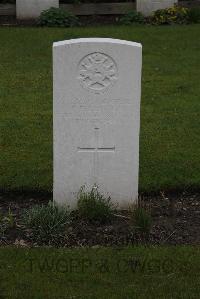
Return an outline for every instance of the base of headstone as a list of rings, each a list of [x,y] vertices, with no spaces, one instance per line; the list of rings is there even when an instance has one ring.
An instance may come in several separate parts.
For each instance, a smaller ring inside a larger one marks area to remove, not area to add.
[[[163,9],[171,7],[179,1],[175,0],[137,0],[137,11],[142,13],[142,14],[146,16],[150,16],[153,12],[159,9]]]
[[[59,7],[59,0],[16,0],[16,13],[17,19],[22,20],[34,19],[40,16],[40,15],[42,11],[50,8],[51,7]]]

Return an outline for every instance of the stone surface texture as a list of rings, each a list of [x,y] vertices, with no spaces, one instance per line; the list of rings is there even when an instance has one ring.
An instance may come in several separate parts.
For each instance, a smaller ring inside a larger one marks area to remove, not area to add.
[[[148,16],[152,14],[155,11],[159,9],[161,9],[168,8],[172,6],[178,2],[177,0],[137,0],[137,11],[141,12],[142,13],[146,16]]]
[[[90,188],[96,184],[102,193],[111,197],[112,201],[120,208],[126,208],[130,204],[137,200],[138,190],[139,144],[140,108],[141,88],[142,44],[121,40],[98,38],[87,38],[56,42],[53,46],[54,100],[54,110],[53,114],[54,122],[54,198],[55,202],[75,207],[77,202],[77,194],[81,186],[86,185],[86,188]]]
[[[42,11],[50,8],[51,7],[59,7],[59,0],[16,0],[16,11],[17,19],[33,19],[39,17]]]

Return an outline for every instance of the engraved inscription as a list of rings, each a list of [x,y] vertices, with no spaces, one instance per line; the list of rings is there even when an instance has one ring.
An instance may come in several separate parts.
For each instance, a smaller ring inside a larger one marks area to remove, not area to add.
[[[115,82],[118,78],[118,73],[117,66],[113,59],[109,56],[105,54],[97,52],[96,53],[92,53],[84,57],[80,62],[78,66],[78,78],[82,86],[87,89],[91,91],[97,92],[101,92],[105,90]]]

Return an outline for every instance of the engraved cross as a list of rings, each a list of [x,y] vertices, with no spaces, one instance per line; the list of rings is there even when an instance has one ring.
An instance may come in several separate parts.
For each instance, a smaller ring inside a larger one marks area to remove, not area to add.
[[[94,157],[93,173],[94,179],[94,184],[96,184],[98,183],[97,179],[98,179],[99,159],[99,153],[114,153],[115,151],[115,146],[111,147],[107,147],[99,146],[99,128],[95,128],[95,140],[96,146],[92,147],[78,147],[78,152],[89,152],[93,153]]]

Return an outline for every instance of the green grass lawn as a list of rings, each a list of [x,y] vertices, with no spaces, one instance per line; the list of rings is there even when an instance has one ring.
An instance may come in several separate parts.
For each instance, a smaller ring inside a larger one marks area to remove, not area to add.
[[[143,46],[143,66],[140,153],[140,191],[179,190],[185,188],[200,189],[200,157],[199,153],[200,141],[200,86],[199,82],[200,72],[200,25],[188,25],[186,26],[165,26],[161,27],[143,26],[128,27],[122,26],[115,26],[65,29],[19,28],[0,28],[0,89],[1,149],[0,162],[1,166],[0,189],[6,191],[22,190],[27,191],[43,191],[48,192],[52,190],[52,52],[51,48],[54,41],[82,37],[110,37],[141,42]]]
[[[157,247],[153,248],[137,247],[132,248],[118,249],[105,248],[97,249],[76,249],[72,250],[60,249],[25,249],[3,248],[0,251],[0,298],[13,299],[19,298],[38,299],[73,299],[105,299],[103,298],[128,299],[136,298],[143,299],[166,299],[170,298],[191,299],[199,299],[200,289],[200,249],[193,247]]]

